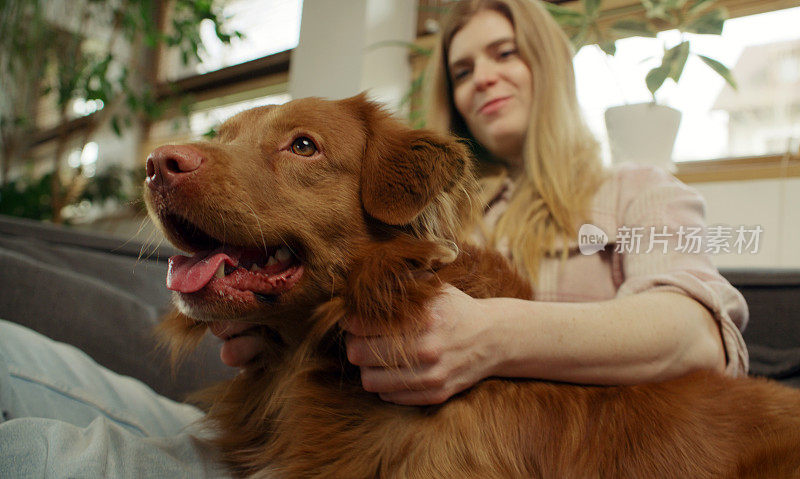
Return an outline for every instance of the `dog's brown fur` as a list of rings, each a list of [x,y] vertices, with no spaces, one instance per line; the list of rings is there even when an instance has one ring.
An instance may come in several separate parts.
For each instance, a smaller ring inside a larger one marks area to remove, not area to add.
[[[374,323],[390,335],[412,334],[424,305],[446,281],[475,297],[532,297],[531,289],[498,254],[460,244],[459,230],[470,222],[476,189],[465,147],[446,136],[408,129],[360,96],[336,102],[305,98],[280,107],[257,108],[237,115],[220,127],[218,139],[191,145],[204,156],[204,165],[178,185],[147,188],[146,200],[152,216],[175,245],[190,252],[199,249],[188,236],[176,231],[169,215],[179,215],[210,236],[228,244],[247,246],[289,244],[300,256],[306,271],[298,284],[272,302],[228,300],[202,292],[176,295],[179,310],[163,327],[178,349],[205,332],[207,321],[226,319],[254,321],[262,325],[272,347],[236,378],[207,392],[208,418],[219,434],[215,442],[234,472],[242,475],[272,473],[277,477],[396,478],[665,477],[800,477],[800,393],[763,379],[730,379],[711,372],[698,372],[670,382],[629,387],[591,387],[525,380],[488,379],[439,406],[405,407],[386,403],[361,387],[357,369],[347,363],[337,322],[352,315]],[[294,155],[284,147],[302,133],[318,144],[321,153],[312,159]]]

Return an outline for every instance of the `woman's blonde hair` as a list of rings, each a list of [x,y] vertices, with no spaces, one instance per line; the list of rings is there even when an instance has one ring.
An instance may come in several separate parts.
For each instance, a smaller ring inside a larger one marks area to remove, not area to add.
[[[448,62],[448,53],[453,37],[478,11],[491,10],[504,15],[513,25],[518,52],[530,69],[533,81],[532,112],[524,149],[524,171],[517,180],[512,199],[493,231],[486,233],[491,247],[506,241],[516,266],[535,282],[541,260],[546,254],[554,254],[556,247],[577,236],[576,228],[579,222],[586,220],[590,203],[605,175],[597,142],[583,120],[578,103],[572,62],[573,50],[565,34],[538,0],[465,0],[454,5],[442,30],[438,47],[433,56],[428,82],[427,127],[451,133],[470,140],[484,172],[484,187],[490,194],[496,191],[504,177],[485,173],[493,170],[491,154],[476,143],[454,105]]]

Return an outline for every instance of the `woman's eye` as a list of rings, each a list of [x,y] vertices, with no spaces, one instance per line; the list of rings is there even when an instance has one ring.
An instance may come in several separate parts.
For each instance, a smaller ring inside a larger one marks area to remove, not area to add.
[[[507,58],[517,53],[517,49],[506,49],[508,50],[502,50],[498,55],[502,58]]]
[[[295,139],[291,145],[292,152],[298,155],[303,156],[309,157],[314,155],[318,150],[316,146],[312,140],[307,137],[302,136]]]
[[[453,81],[456,82],[460,81],[466,78],[469,74],[470,73],[468,69],[461,69],[453,71],[452,78],[453,76]]]

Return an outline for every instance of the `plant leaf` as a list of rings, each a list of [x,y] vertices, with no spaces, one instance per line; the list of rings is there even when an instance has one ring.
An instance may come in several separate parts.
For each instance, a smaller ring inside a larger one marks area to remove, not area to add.
[[[708,57],[701,55],[697,56],[707,65],[720,75],[734,90],[738,89],[737,84],[730,70],[723,64],[715,60]]]
[[[604,42],[600,42],[598,45],[601,50],[608,55],[613,56],[616,54],[616,46],[614,41],[606,41]]]
[[[586,16],[594,18],[597,16],[601,2],[601,0],[582,0],[585,8]]]
[[[690,44],[687,40],[668,50],[665,54],[662,66],[669,69],[669,78],[671,78],[677,83],[681,76],[690,52]]]
[[[691,6],[687,9],[687,15],[691,17],[699,13],[713,4],[714,0],[695,0]]]
[[[686,4],[688,0],[672,0],[670,3],[670,8],[677,9],[682,9]]]
[[[727,17],[727,12],[723,9],[719,8],[710,11],[691,21],[685,26],[684,31],[691,33],[720,35],[723,29],[724,23]]]
[[[111,118],[111,120],[110,125],[113,131],[118,137],[122,136],[121,128],[118,117],[115,116]]]
[[[641,0],[641,4],[645,7],[645,13],[648,18],[656,18],[664,20],[669,21],[671,20],[670,16],[667,11],[665,2],[661,0]]]
[[[555,3],[545,2],[544,5],[547,11],[551,13],[551,15],[576,16],[584,16],[583,14],[575,10],[569,8],[563,7]]]
[[[656,33],[645,20],[625,19],[614,23],[611,27],[614,31],[621,35],[628,36],[637,36],[651,38],[656,38]]]
[[[571,42],[573,45],[575,52],[577,52],[584,46],[588,43],[588,37],[589,33],[588,28],[583,28],[579,30],[574,34],[570,38]]]
[[[544,2],[544,5],[548,11],[560,26],[574,27],[582,27],[586,22],[588,16],[583,13],[548,2]]]
[[[653,69],[647,74],[646,79],[646,84],[648,89],[651,93],[655,100],[655,94],[658,89],[662,86],[664,82],[669,76],[670,72],[668,68],[664,68],[662,65]]]

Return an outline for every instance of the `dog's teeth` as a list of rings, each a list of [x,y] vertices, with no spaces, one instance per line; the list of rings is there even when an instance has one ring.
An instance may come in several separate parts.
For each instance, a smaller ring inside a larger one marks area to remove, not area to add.
[[[277,250],[275,254],[275,258],[280,262],[284,262],[290,259],[291,258],[291,254],[286,246],[282,246]]]
[[[250,266],[249,271],[254,272],[255,272],[261,269],[256,263],[254,263]]]
[[[270,256],[266,264],[266,266],[270,266],[274,265],[278,263],[278,260],[274,257],[276,256]]]
[[[225,276],[224,267],[225,269],[225,263],[221,262],[215,273],[215,277],[218,278],[224,278]]]

